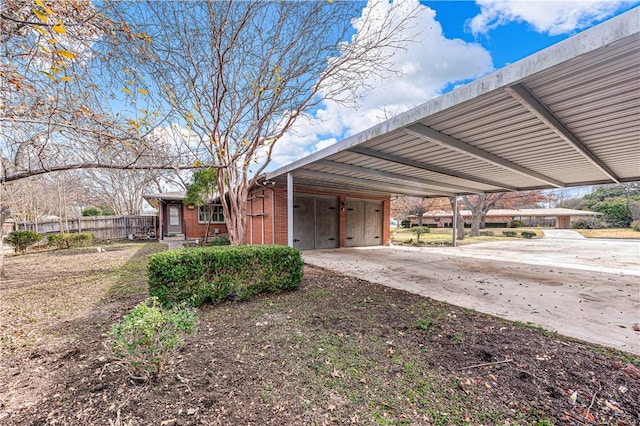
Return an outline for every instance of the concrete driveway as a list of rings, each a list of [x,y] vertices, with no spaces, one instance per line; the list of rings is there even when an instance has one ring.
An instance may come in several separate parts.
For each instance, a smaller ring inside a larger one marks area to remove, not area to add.
[[[406,246],[334,249],[302,252],[306,263],[334,270],[338,272],[505,318],[535,324],[564,335],[640,354],[640,332],[634,329],[640,322],[640,242],[634,241],[584,239],[575,232],[565,233],[552,231],[547,238],[528,240],[501,241],[457,247],[414,248]]]

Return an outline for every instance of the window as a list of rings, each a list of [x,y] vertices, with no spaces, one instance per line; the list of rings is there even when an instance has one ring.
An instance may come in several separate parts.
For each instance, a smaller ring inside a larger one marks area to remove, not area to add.
[[[218,204],[214,204],[216,205],[200,206],[198,209],[198,223],[209,223],[209,214],[211,211],[212,223],[224,223],[224,218],[222,205]]]

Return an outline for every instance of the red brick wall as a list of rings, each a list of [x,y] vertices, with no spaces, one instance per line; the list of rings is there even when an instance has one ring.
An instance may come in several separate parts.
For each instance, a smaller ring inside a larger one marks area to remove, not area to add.
[[[280,186],[272,188],[258,189],[250,193],[247,209],[248,213],[264,213],[264,216],[248,216],[245,236],[247,244],[273,244],[274,226],[275,228],[275,244],[282,245],[287,245],[288,241],[287,234],[287,187]],[[342,205],[349,198],[357,198],[370,200],[383,201],[383,243],[387,244],[390,240],[390,198],[364,197],[356,193],[339,194],[334,192],[302,189],[296,189],[295,194],[304,194],[338,196],[341,205],[339,215],[340,247],[345,247],[345,234],[346,212]],[[264,225],[264,242],[262,239]],[[275,215],[273,210],[275,204]]]
[[[186,205],[183,205],[182,214],[183,212],[183,231],[187,239],[199,239],[204,238],[207,225],[206,223],[198,223],[198,207],[190,208]],[[209,230],[209,237],[216,235],[214,232],[216,228],[219,230],[219,234],[227,234],[227,229],[225,223],[211,223]]]

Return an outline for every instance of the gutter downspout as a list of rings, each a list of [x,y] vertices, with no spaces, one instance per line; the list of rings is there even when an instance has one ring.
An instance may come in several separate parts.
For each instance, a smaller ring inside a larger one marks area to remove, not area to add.
[[[276,203],[275,199],[276,195],[276,192],[274,187],[271,188],[272,192],[272,209],[271,213],[272,227],[272,239],[271,244],[276,244],[276,240],[275,219],[275,215]]]
[[[288,233],[287,238],[287,244],[290,248],[294,246],[293,237],[293,186],[294,182],[292,173],[287,173],[287,229]]]

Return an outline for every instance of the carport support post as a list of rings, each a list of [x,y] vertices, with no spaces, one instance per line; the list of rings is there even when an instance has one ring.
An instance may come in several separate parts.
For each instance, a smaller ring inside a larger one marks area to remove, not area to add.
[[[453,218],[452,220],[453,232],[452,231],[453,238],[452,244],[454,248],[455,247],[457,246],[457,230],[458,212],[457,195],[458,194],[454,195],[453,212]]]
[[[289,247],[294,247],[293,240],[293,177],[292,173],[287,173],[287,243]]]

